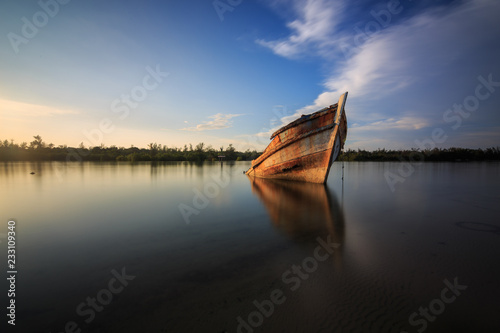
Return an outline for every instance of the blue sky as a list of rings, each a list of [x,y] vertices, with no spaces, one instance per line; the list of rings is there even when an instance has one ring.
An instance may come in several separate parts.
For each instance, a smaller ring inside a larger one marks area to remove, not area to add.
[[[341,92],[350,91],[346,109],[349,126],[346,148],[361,149],[459,146],[472,148],[498,146],[500,137],[500,28],[497,17],[500,12],[500,2],[495,0],[443,1],[434,0],[368,1],[277,0],[271,1],[227,0],[157,1],[3,1],[0,5],[0,138],[28,142],[38,133],[46,142],[75,146],[82,142],[87,146],[108,145],[145,147],[151,142],[180,147],[187,143],[203,142],[218,147],[231,143],[241,150],[265,147],[273,130],[299,116],[337,102]]]

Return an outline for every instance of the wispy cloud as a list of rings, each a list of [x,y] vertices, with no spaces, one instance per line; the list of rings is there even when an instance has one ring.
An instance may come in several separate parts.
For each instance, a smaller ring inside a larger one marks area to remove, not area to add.
[[[78,112],[74,110],[56,108],[54,107],[36,104],[33,104],[2,99],[0,102],[0,115],[3,117],[14,118],[19,116],[28,117],[50,117],[58,115],[78,114]]]
[[[206,121],[193,127],[182,128],[181,130],[188,131],[197,131],[214,130],[227,128],[232,127],[232,123],[231,119],[235,117],[241,116],[244,114],[227,114],[218,113],[208,117],[214,120]]]
[[[289,37],[280,40],[270,41],[259,39],[256,42],[261,45],[270,48],[275,54],[286,57],[293,57],[306,52],[311,47],[321,50],[326,45],[331,43],[336,26],[340,21],[334,18],[341,15],[343,5],[342,1],[312,0],[306,1],[294,1],[293,5],[297,14],[297,18],[287,23],[287,26],[292,32]]]
[[[418,130],[429,126],[430,124],[428,120],[421,118],[410,116],[395,117],[382,120],[359,126],[353,125],[352,127],[358,131],[384,131],[396,129],[401,130]]]
[[[282,118],[280,125],[286,124],[303,114],[311,113],[336,102],[342,92],[349,91],[350,100],[347,107],[349,121],[367,125],[358,126],[352,133],[359,133],[374,130],[404,130],[410,132],[429,126],[440,117],[432,107],[417,109],[413,112],[399,111],[391,105],[391,101],[401,99],[400,95],[404,93],[413,96],[411,101],[404,101],[403,105],[409,103],[416,103],[420,106],[424,106],[429,98],[438,98],[439,93],[428,88],[421,88],[420,93],[427,93],[427,96],[419,96],[407,88],[423,82],[433,82],[436,77],[457,75],[457,66],[454,71],[451,66],[459,61],[475,68],[473,72],[477,76],[479,54],[470,50],[492,47],[493,37],[500,32],[493,13],[498,12],[500,5],[499,1],[483,0],[470,0],[456,6],[434,7],[406,19],[397,21],[364,39],[347,57],[339,45],[353,38],[352,31],[338,29],[338,25],[349,26],[347,12],[342,13],[343,3],[335,5],[325,1],[309,1],[303,2],[290,0],[294,5],[295,15],[299,18],[286,25],[292,30],[288,38],[272,41],[258,41],[259,44],[269,47],[278,55],[289,58],[302,53],[314,53],[324,58],[324,68],[332,69],[323,83],[324,91],[309,105],[297,110],[295,114]],[[354,142],[359,140],[355,137],[350,137]]]

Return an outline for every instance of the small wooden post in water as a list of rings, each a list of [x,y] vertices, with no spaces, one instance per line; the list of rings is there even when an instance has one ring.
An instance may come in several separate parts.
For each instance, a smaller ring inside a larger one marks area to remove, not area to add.
[[[223,150],[222,146],[220,149],[221,151],[221,155],[218,156],[218,158],[222,165],[223,160],[225,157],[226,156],[222,155]]]
[[[341,204],[343,209],[344,199],[344,158],[342,161],[342,193],[341,202],[342,202]],[[343,151],[342,152],[343,154]]]

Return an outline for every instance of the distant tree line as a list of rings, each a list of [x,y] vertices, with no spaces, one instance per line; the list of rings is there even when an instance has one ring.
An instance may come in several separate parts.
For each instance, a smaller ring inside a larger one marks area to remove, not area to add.
[[[408,150],[392,150],[380,149],[373,151],[359,150],[352,150],[350,149],[340,154],[338,160],[345,161],[406,161],[415,162],[426,161],[430,162],[437,161],[475,161],[500,160],[500,147],[491,147],[493,148],[481,149],[455,148],[449,148],[445,149],[441,148],[435,148],[431,150],[420,150],[415,148]]]
[[[261,152],[247,150],[243,152],[236,151],[232,144],[225,148],[215,149],[211,146],[200,143],[193,147],[190,143],[182,148],[170,147],[155,143],[150,143],[147,148],[139,148],[132,146],[128,148],[113,146],[107,147],[103,145],[92,147],[85,147],[82,143],[76,148],[65,145],[56,146],[52,143],[46,144],[37,134],[30,143],[25,142],[18,144],[11,140],[0,140],[0,161],[76,161],[189,161],[198,162],[218,160],[218,156],[223,155],[225,160],[234,161],[248,161],[257,158]],[[446,149],[437,148],[423,151],[417,149],[405,150],[392,150],[380,149],[372,151],[350,149],[341,153],[337,160],[344,161],[409,161],[413,162],[426,161],[473,161],[500,160],[500,147],[494,147],[485,149],[450,148]]]
[[[218,160],[218,156],[224,156],[224,160],[234,161],[247,160],[251,160],[257,158],[260,154],[260,152],[247,150],[244,152],[237,152],[231,143],[227,148],[214,149],[211,145],[207,146],[203,143],[199,143],[193,148],[192,144],[186,145],[182,148],[170,147],[155,143],[150,143],[147,148],[140,148],[132,146],[128,148],[113,146],[107,147],[103,145],[92,147],[85,147],[82,143],[76,148],[65,145],[56,146],[52,143],[46,144],[39,135],[35,135],[33,140],[29,144],[25,142],[18,144],[11,140],[6,140],[0,141],[0,161],[38,161],[42,160],[53,161],[126,161],[190,161],[197,162]]]

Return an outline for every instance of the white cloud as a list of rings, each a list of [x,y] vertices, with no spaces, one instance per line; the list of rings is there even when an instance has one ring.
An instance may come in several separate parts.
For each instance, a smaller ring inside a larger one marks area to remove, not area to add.
[[[430,124],[428,120],[421,118],[410,116],[405,116],[397,118],[390,118],[386,119],[359,126],[354,125],[350,127],[357,130],[357,132],[362,131],[385,131],[394,129],[403,130],[418,130],[429,126]]]
[[[306,51],[310,45],[316,45],[320,50],[323,46],[332,43],[331,39],[335,30],[335,26],[339,23],[339,19],[334,19],[339,16],[342,11],[343,5],[341,1],[334,2],[325,0],[309,0],[305,1],[295,1],[294,6],[296,10],[298,18],[292,21],[287,23],[287,26],[292,32],[289,37],[280,40],[272,41],[268,41],[260,39],[255,42],[269,48],[278,55],[286,57],[293,57]]]
[[[232,127],[232,121],[229,119],[236,117],[243,115],[244,114],[226,114],[218,113],[208,117],[214,120],[206,121],[193,127],[182,128],[181,130],[188,131],[200,131],[211,130],[222,129]]]
[[[404,130],[411,132],[431,125],[444,109],[434,109],[427,104],[430,98],[436,98],[444,93],[451,94],[452,90],[435,91],[424,87],[419,92],[428,94],[420,96],[408,89],[413,84],[429,82],[431,87],[435,78],[457,76],[458,71],[466,71],[462,66],[465,62],[472,70],[472,76],[481,74],[479,67],[484,63],[484,49],[492,46],[500,31],[495,14],[500,10],[500,2],[491,0],[470,0],[454,7],[448,6],[431,8],[408,19],[393,23],[374,34],[363,39],[363,44],[353,47],[353,51],[348,58],[338,44],[354,39],[345,32],[337,31],[336,26],[346,19],[346,15],[334,15],[342,6],[335,8],[329,2],[312,0],[305,2],[301,8],[298,2],[294,2],[300,24],[292,22],[287,25],[293,30],[288,38],[276,41],[258,42],[269,47],[277,54],[288,58],[301,52],[315,52],[324,58],[325,65],[331,68],[331,72],[323,83],[325,90],[310,104],[298,110],[295,114],[282,118],[279,127],[290,122],[301,115],[310,113],[337,102],[341,94],[348,90],[349,96],[346,108],[350,122],[368,123],[351,132],[358,133],[371,130]],[[401,100],[400,95],[405,92],[412,97],[412,101],[403,101],[402,104],[413,103],[422,108],[409,113],[392,107],[392,100]],[[456,97],[449,97],[451,104]],[[358,137],[350,137],[354,141],[358,141]],[[483,48],[482,53],[473,51]],[[457,83],[449,79],[450,85]],[[326,42],[329,37],[334,42]],[[327,23],[333,20],[337,23]],[[314,27],[313,20],[318,26]]]

